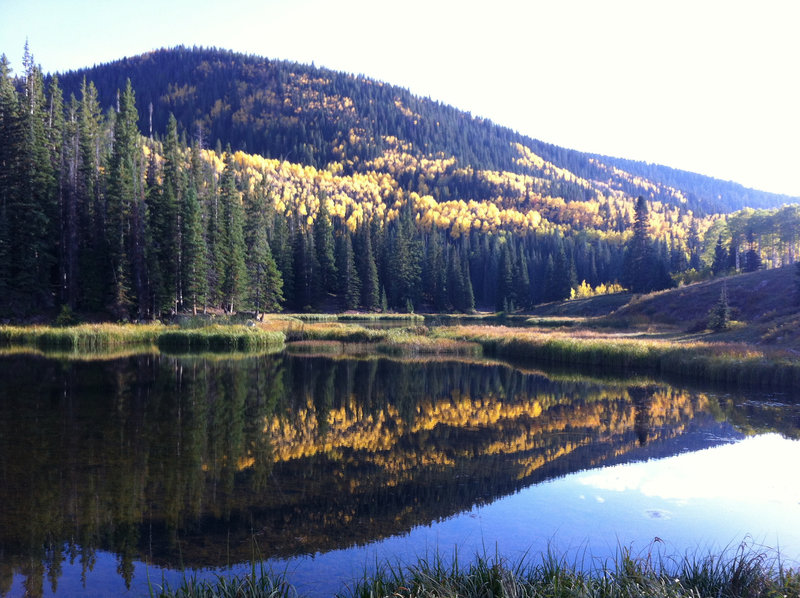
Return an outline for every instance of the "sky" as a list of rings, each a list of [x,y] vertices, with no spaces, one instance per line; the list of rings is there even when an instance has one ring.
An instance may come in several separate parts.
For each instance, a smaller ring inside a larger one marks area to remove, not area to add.
[[[738,182],[758,189],[800,196],[800,4],[797,0],[517,0],[389,0],[176,0],[139,0],[135,3],[100,0],[0,0],[0,49],[19,73],[26,38],[37,63],[47,72],[65,71],[175,45],[214,46],[241,52],[323,66],[384,81],[481,116],[535,138],[569,148],[661,164]]]

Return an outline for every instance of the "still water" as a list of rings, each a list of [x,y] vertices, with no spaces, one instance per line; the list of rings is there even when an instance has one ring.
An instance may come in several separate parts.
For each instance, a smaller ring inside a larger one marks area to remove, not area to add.
[[[303,595],[333,595],[380,561],[407,561],[436,553],[465,561],[477,553],[529,559],[551,547],[588,567],[614,556],[622,547],[644,553],[655,548],[671,555],[717,551],[741,542],[778,549],[790,561],[800,560],[800,482],[795,470],[800,460],[800,404],[793,397],[685,388],[646,378],[613,379],[549,372],[476,359],[408,360],[297,355],[173,356],[155,353],[84,359],[8,353],[0,357],[0,596],[143,596],[166,581],[175,586],[184,575],[210,576],[248,571],[254,558],[287,575]]]

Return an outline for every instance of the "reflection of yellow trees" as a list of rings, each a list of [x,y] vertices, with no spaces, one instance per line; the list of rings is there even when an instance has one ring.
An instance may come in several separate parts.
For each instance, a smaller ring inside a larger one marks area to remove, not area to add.
[[[612,441],[634,431],[644,422],[654,431],[649,438],[659,437],[658,430],[665,429],[672,435],[680,433],[698,410],[707,407],[707,397],[665,387],[647,390],[645,404],[635,404],[625,388],[605,388],[577,401],[551,395],[517,397],[511,402],[496,396],[478,398],[456,392],[448,399],[422,401],[416,405],[410,422],[404,421],[395,406],[388,406],[367,414],[355,401],[327,412],[325,425],[321,427],[314,405],[310,401],[289,415],[269,417],[265,422],[264,431],[269,437],[276,463],[322,455],[347,467],[360,463],[378,468],[385,476],[382,483],[392,486],[413,478],[415,472],[430,467],[454,467],[460,460],[500,455],[521,455],[517,460],[520,480],[541,467],[580,448],[599,441]],[[451,439],[449,434],[436,433],[447,429],[479,433],[468,439]],[[365,479],[350,479],[351,490],[372,482]],[[621,454],[629,450],[633,444],[620,447]],[[244,460],[240,465],[246,467],[252,463]]]

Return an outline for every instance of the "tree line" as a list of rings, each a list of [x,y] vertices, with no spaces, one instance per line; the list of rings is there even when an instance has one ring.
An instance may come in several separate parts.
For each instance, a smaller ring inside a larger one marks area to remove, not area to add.
[[[618,280],[639,293],[670,285],[669,271],[688,265],[682,251],[651,240],[647,232],[647,201],[639,199],[633,237],[628,243],[578,231],[568,236],[558,232],[500,230],[492,235],[475,230],[456,238],[445,229],[422,225],[410,202],[400,205],[395,216],[365,218],[354,225],[331,211],[332,202],[321,192],[313,219],[298,207],[276,210],[276,189],[267,175],[255,180],[230,151],[205,152],[198,137],[188,140],[171,114],[164,135],[142,136],[135,90],[129,81],[117,92],[112,108],[104,113],[94,83],[83,79],[78,93],[65,100],[56,76],[46,81],[26,47],[23,77],[14,78],[5,55],[0,63],[0,135],[4,142],[0,148],[0,309],[4,317],[24,317],[61,306],[123,320],[153,318],[185,311],[211,310],[236,311],[381,310],[472,311],[475,307],[494,310],[526,309],[540,302],[565,299],[581,281],[591,286]]]

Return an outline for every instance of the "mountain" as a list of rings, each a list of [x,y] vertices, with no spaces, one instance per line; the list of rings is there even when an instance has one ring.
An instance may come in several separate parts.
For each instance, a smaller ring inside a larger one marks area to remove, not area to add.
[[[792,202],[791,197],[747,189],[740,185],[665,167],[579,152],[538,141],[446,105],[412,95],[408,90],[370,79],[309,66],[215,49],[176,47],[58,75],[66,97],[79,94],[84,77],[97,86],[101,105],[106,108],[116,105],[117,91],[123,89],[129,77],[136,92],[140,113],[139,128],[144,135],[164,135],[171,112],[189,138],[199,135],[207,147],[231,145],[233,149],[321,168],[340,163],[345,174],[375,169],[375,160],[399,146],[415,160],[430,159],[455,160],[424,187],[436,201],[493,199],[494,187],[476,182],[473,170],[516,174],[534,180],[529,192],[566,201],[589,201],[615,192],[694,211],[697,215],[731,212],[745,207],[769,208]],[[398,181],[406,188],[417,185],[418,164],[404,169]]]

